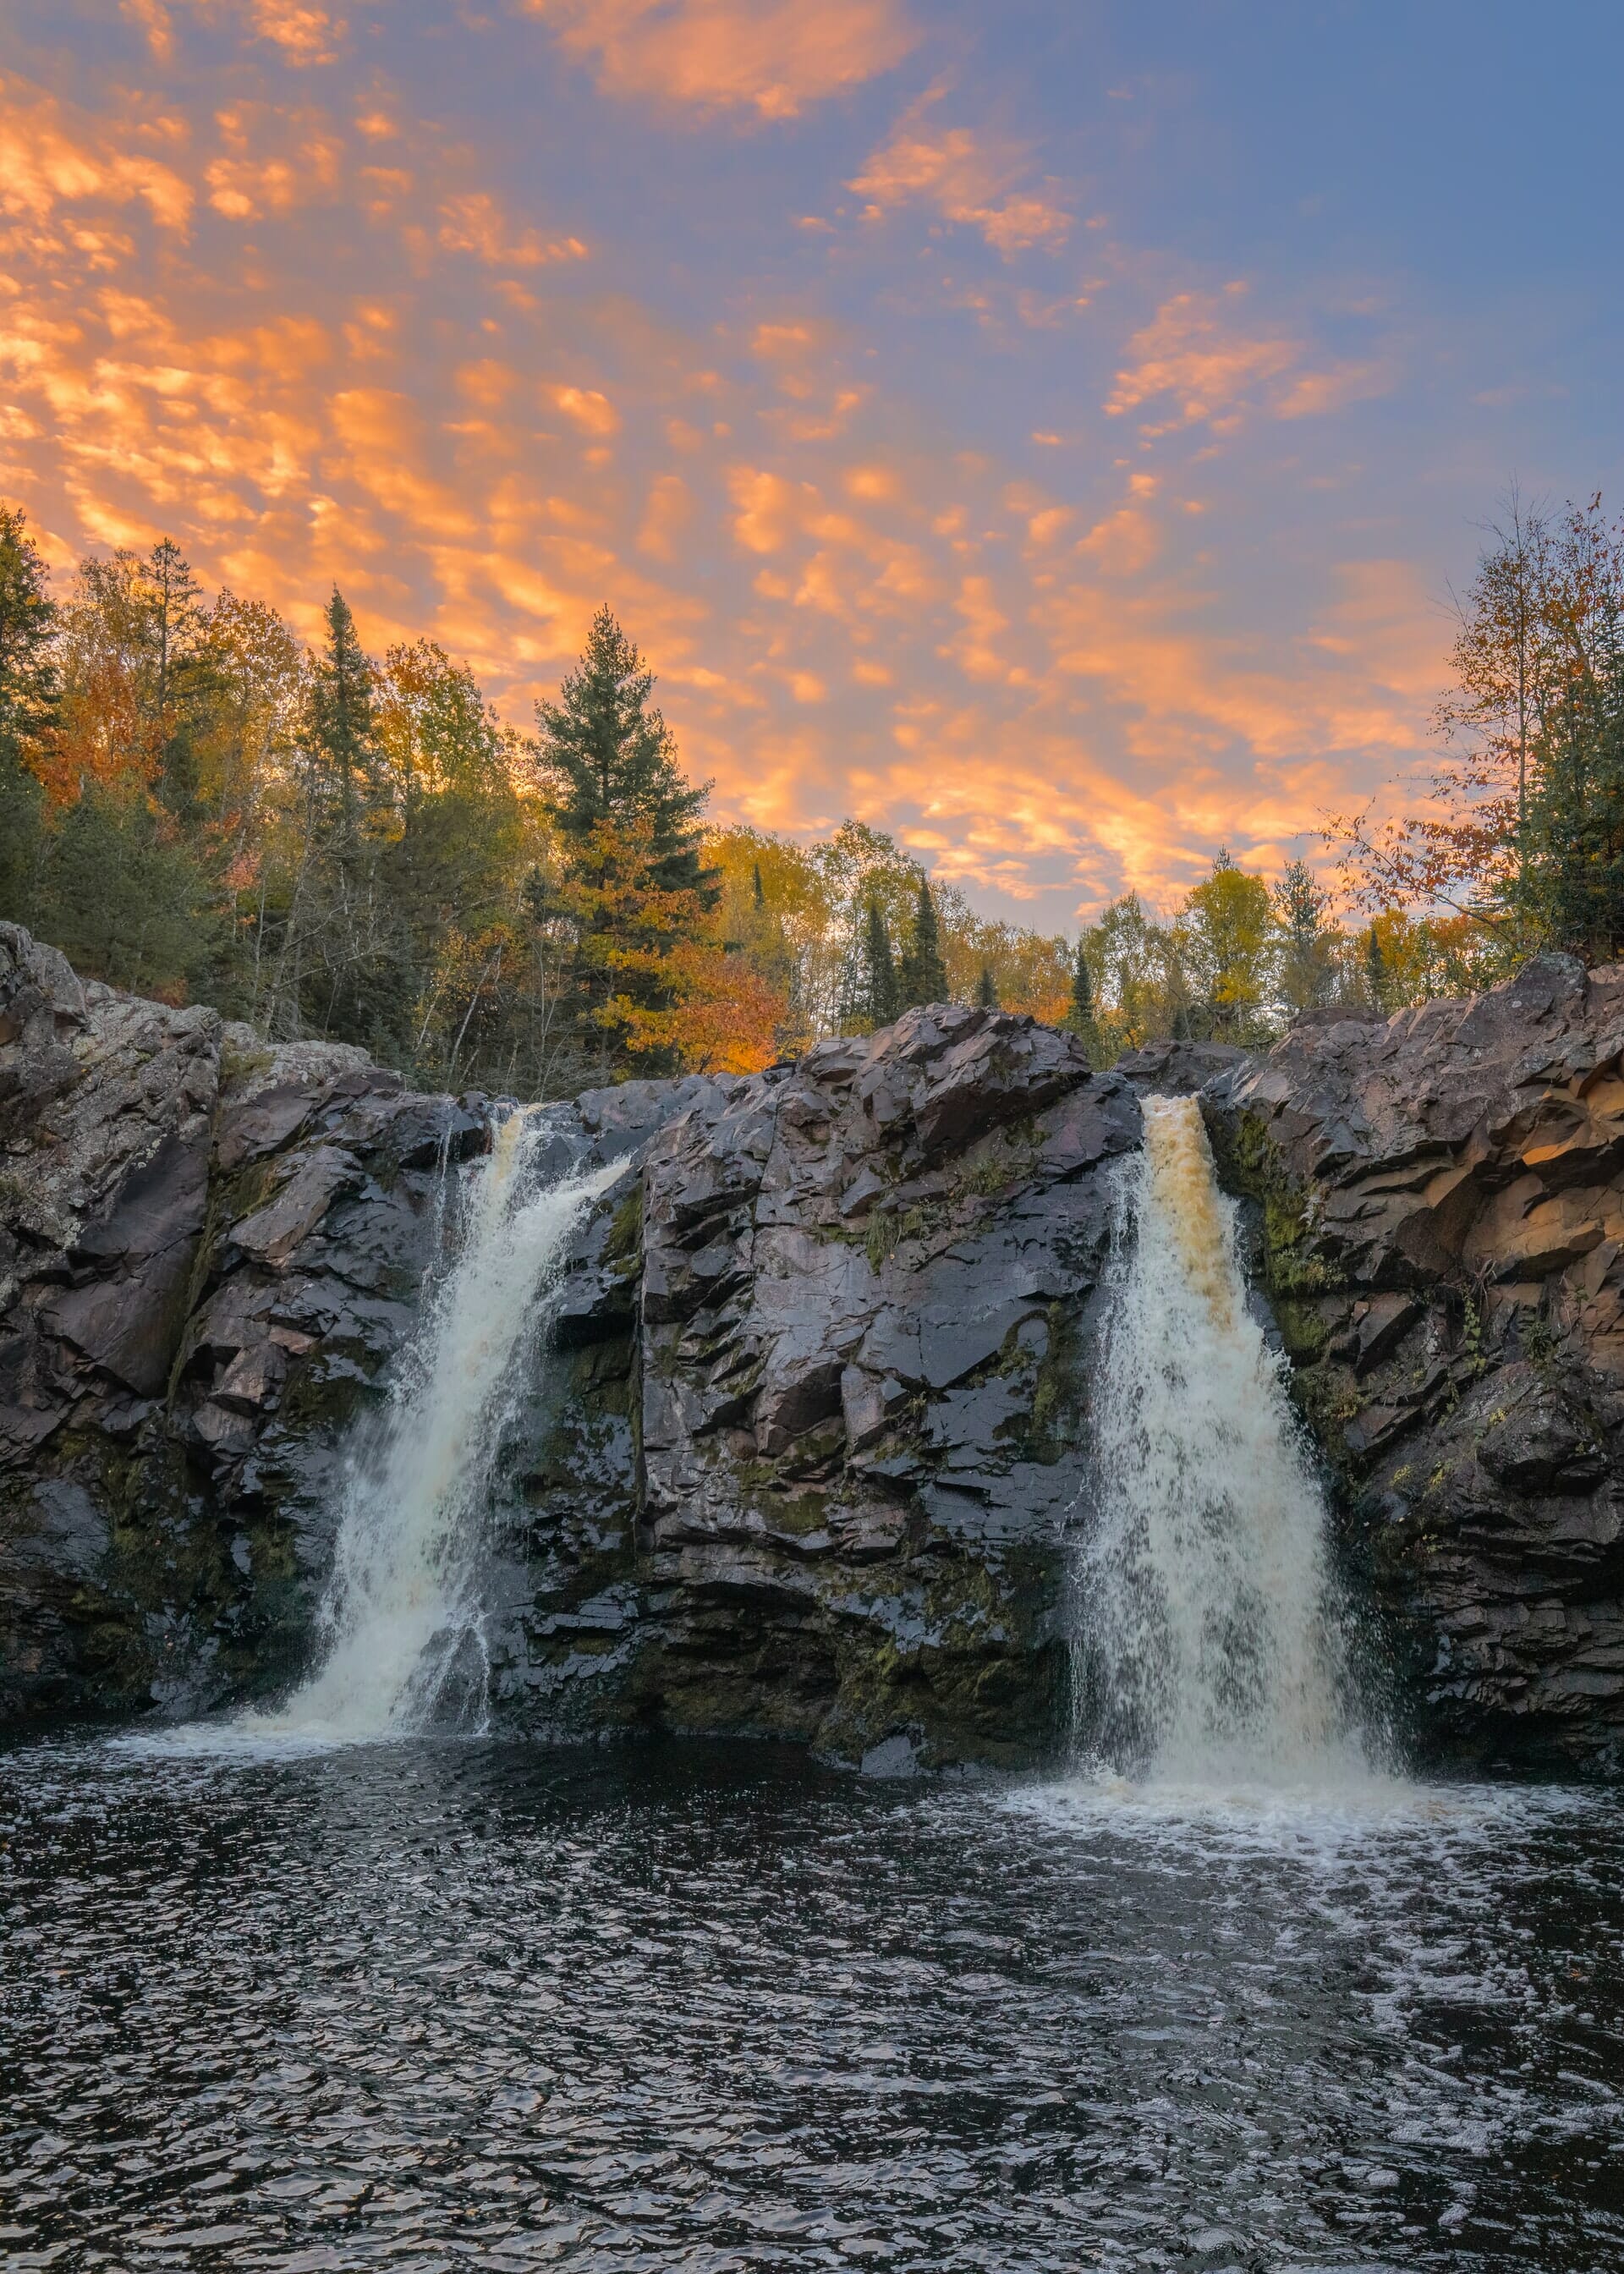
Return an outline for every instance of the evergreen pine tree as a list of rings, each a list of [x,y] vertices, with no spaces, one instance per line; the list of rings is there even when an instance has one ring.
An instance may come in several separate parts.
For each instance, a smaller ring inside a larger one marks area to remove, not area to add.
[[[759,914],[765,907],[765,892],[760,864],[758,861],[752,864],[752,902],[754,909]]]
[[[174,540],[166,537],[153,546],[141,574],[148,654],[148,680],[154,734],[160,759],[159,791],[164,806],[184,827],[198,820],[199,767],[196,744],[200,712],[207,710],[212,676],[198,650],[204,619],[202,594],[190,565]]]
[[[364,823],[372,804],[378,768],[374,735],[373,669],[361,645],[352,614],[335,584],[325,612],[327,639],[313,675],[311,699],[312,736],[323,763],[326,817],[338,858],[348,865],[357,857]]]
[[[45,565],[27,532],[24,513],[0,507],[0,915],[24,920],[32,913],[31,899],[40,835],[42,794],[27,761],[54,721],[58,697],[58,676],[52,650],[57,613],[49,594]]]
[[[718,879],[703,862],[699,823],[709,786],[690,786],[680,769],[673,737],[650,697],[655,681],[607,606],[595,616],[578,665],[563,681],[556,702],[537,704],[540,769],[564,855],[563,891],[578,903],[577,952],[566,993],[565,1020],[583,1061],[595,1058],[598,1080],[607,1081],[617,1069],[611,1033],[631,1034],[630,1020],[664,1014],[673,1003],[673,958],[693,951],[720,898]],[[665,1064],[645,1043],[638,1057],[642,1070],[658,1073]]]
[[[1304,862],[1297,859],[1287,865],[1274,896],[1277,915],[1283,929],[1278,967],[1280,996],[1294,1015],[1329,1001],[1335,979],[1332,946],[1325,920],[1326,899]]]
[[[898,1005],[904,1008],[945,1001],[948,997],[948,980],[941,952],[938,921],[927,878],[920,876],[912,938],[898,975]]]
[[[557,702],[537,704],[540,765],[551,788],[554,816],[568,845],[582,849],[603,824],[648,823],[652,855],[650,880],[664,891],[699,890],[710,906],[718,896],[712,874],[703,867],[698,825],[710,786],[690,786],[680,770],[673,736],[659,710],[649,704],[654,679],[606,605],[595,616],[579,664],[562,683]]]
[[[1071,996],[1064,1025],[1083,1043],[1093,1065],[1101,1064],[1105,1055],[1105,1043],[1096,1014],[1092,974],[1086,955],[1085,940],[1079,936],[1072,966]]]
[[[865,1011],[871,1031],[892,1024],[902,1008],[898,982],[890,934],[883,910],[875,898],[867,903],[864,937]]]
[[[977,1006],[985,1009],[997,1009],[999,1005],[997,986],[993,967],[989,961],[983,961],[979,975],[976,995]]]

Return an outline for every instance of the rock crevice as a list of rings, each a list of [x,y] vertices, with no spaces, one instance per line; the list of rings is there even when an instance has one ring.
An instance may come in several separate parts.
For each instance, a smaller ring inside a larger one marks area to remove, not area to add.
[[[1259,1266],[1293,1362],[1299,1403],[1335,1469],[1345,1543],[1400,1647],[1402,1685],[1421,1740],[1440,1753],[1616,1772],[1624,1728],[1624,972],[1546,956],[1501,988],[1471,1000],[1435,1002],[1380,1023],[1323,1013],[1300,1025],[1263,1062],[1220,1075],[1203,1097],[1224,1178],[1258,1203]]]

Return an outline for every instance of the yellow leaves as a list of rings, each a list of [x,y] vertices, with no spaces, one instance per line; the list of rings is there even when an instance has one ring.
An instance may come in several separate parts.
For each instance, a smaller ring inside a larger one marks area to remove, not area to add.
[[[778,1035],[789,1013],[786,998],[771,985],[742,954],[728,952],[712,941],[689,940],[676,942],[664,956],[643,960],[643,967],[671,998],[669,1008],[643,1009],[623,995],[612,998],[604,1013],[605,1022],[620,1029],[628,1049],[635,1052],[675,1050],[687,1070],[705,1073],[748,1073],[762,1070],[778,1056]],[[622,968],[630,958],[614,959]]]
[[[568,894],[583,934],[583,954],[637,986],[619,988],[595,1011],[594,1019],[635,1054],[673,1054],[690,1071],[747,1073],[772,1063],[789,1011],[786,995],[754,960],[725,945],[715,915],[696,889],[663,887],[657,879],[651,826],[640,820],[598,825],[575,863]]]

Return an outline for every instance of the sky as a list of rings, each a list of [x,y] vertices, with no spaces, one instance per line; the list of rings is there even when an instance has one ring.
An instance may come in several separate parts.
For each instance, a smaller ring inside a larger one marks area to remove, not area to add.
[[[1273,874],[1336,813],[1419,796],[1458,591],[1508,481],[1555,501],[1624,487],[1624,247],[1613,162],[1624,18],[1614,0],[41,0],[0,27],[0,496],[24,506],[51,562],[173,535],[207,582],[273,600],[308,637],[337,581],[372,650],[425,633],[471,662],[506,717],[525,725],[607,600],[649,658],[685,762],[722,817],[805,837],[853,814],[896,836],[985,912],[1067,930],[1128,887],[1165,909],[1207,871],[1218,846]]]

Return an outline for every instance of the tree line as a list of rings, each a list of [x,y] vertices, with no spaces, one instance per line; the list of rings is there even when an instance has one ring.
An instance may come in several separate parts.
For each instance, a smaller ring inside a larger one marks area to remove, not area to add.
[[[1072,1027],[1100,1062],[1158,1035],[1264,1043],[1305,1011],[1338,1003],[1381,1012],[1491,983],[1541,945],[1611,957],[1624,930],[1624,543],[1593,505],[1557,517],[1513,500],[1460,606],[1454,685],[1439,707],[1442,754],[1426,810],[1377,831],[1361,815],[1330,824],[1349,922],[1302,861],[1272,885],[1218,853],[1210,873],[1170,915],[1122,896],[1073,940],[982,917],[884,833],[853,818],[818,843],[706,823],[708,787],[688,781],[640,652],[606,607],[594,619],[581,659],[524,734],[498,718],[468,667],[425,638],[369,655],[336,589],[312,649],[264,601],[204,591],[174,542],[86,560],[58,595],[20,513],[0,507],[0,915],[26,922],[92,975],[172,1000],[206,1000],[270,1037],[356,1041],[417,1082],[556,1096],[635,1073],[754,1069],[828,1031],[870,1031],[911,1004],[946,999],[998,1005]]]

